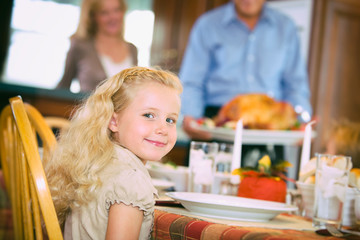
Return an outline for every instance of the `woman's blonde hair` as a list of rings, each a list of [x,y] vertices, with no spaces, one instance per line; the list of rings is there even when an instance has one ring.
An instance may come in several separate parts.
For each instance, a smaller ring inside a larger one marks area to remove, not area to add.
[[[76,32],[72,35],[72,37],[76,37],[81,39],[85,39],[92,38],[96,35],[97,31],[97,26],[95,18],[95,13],[101,9],[101,5],[103,0],[83,0],[82,2],[79,22],[78,25]],[[118,0],[120,5],[120,9],[125,13],[127,9],[127,6],[125,0]],[[123,39],[124,29],[124,20],[123,23],[122,28],[119,34],[119,38]]]
[[[146,83],[153,82],[175,89],[180,93],[182,92],[182,86],[177,76],[169,72],[161,70],[157,70],[141,67],[132,67],[124,70],[112,77],[103,81],[75,112],[71,120],[68,130],[61,134],[57,147],[52,155],[52,157],[45,167],[48,181],[61,225],[71,209],[87,202],[96,196],[97,189],[102,184],[98,175],[111,160],[115,152],[114,145],[108,125],[114,112],[118,113],[127,107],[133,99],[137,89]]]

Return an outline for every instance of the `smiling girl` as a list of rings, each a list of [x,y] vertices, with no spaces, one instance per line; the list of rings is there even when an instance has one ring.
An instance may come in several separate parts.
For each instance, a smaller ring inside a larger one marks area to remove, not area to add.
[[[170,151],[175,144],[177,136],[176,125],[180,110],[180,95],[182,87],[177,77],[173,73],[139,67],[133,67],[125,70],[101,83],[94,92],[74,114],[69,129],[61,135],[58,146],[51,160],[46,166],[46,172],[60,223],[64,225],[64,239],[149,239],[152,225],[156,191],[145,166],[146,161],[158,161]]]

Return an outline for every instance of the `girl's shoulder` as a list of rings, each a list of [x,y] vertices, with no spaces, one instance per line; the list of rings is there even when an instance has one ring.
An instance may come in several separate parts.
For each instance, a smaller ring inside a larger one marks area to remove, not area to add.
[[[124,164],[123,166],[117,168],[113,168],[109,175],[103,178],[102,194],[105,198],[106,208],[109,209],[112,204],[117,203],[125,203],[126,205],[130,205],[136,206],[145,211],[145,212],[150,211],[154,204],[154,195],[157,195],[157,191],[152,184],[151,180],[148,176],[138,169],[128,164]]]
[[[107,166],[102,175],[103,190],[110,194],[114,198],[127,198],[127,200],[145,201],[149,201],[153,200],[153,195],[158,193],[152,183],[151,178],[145,166],[141,161],[141,160],[128,150],[123,148],[116,147],[116,156],[113,162]]]

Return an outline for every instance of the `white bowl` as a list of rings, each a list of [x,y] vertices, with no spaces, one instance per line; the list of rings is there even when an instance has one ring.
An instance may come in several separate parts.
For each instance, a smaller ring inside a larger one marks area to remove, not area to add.
[[[358,225],[359,227],[360,225],[360,195],[358,191],[357,194],[355,196],[355,216],[356,222]]]
[[[314,184],[310,184],[301,182],[296,182],[296,185],[299,190],[302,197],[303,205],[303,207],[305,211],[305,216],[309,218],[312,218],[313,216],[313,208],[315,195],[314,194]]]
[[[160,179],[164,179],[173,182],[175,185],[175,190],[180,192],[185,191],[187,191],[188,173],[188,167],[181,166],[177,166],[176,168],[167,165],[160,162],[152,162],[148,161],[146,165],[147,168],[151,177],[153,178]]]
[[[346,200],[344,204],[344,209],[342,223],[343,226],[356,226],[355,207],[355,197],[360,194],[357,192],[355,188],[348,187],[347,190],[347,195]],[[305,210],[305,216],[311,218],[313,217],[313,212],[314,200],[315,196],[314,193],[314,184],[305,183],[301,182],[296,182],[296,184],[302,196],[303,204],[303,206]]]

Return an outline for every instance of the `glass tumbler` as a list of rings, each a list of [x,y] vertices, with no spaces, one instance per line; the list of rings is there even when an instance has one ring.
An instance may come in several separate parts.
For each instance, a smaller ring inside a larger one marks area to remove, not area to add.
[[[189,163],[189,171],[188,192],[212,193],[212,187],[214,180],[214,174],[216,170],[215,167],[215,158],[218,152],[218,143],[214,142],[204,142],[192,141],[190,146]]]
[[[317,158],[315,182],[315,198],[314,207],[313,226],[319,228],[326,228],[326,225],[333,225],[340,230],[342,220],[343,208],[346,198],[347,186],[348,188],[349,171],[351,167],[351,157],[347,156],[332,155],[326,154],[316,154]]]

